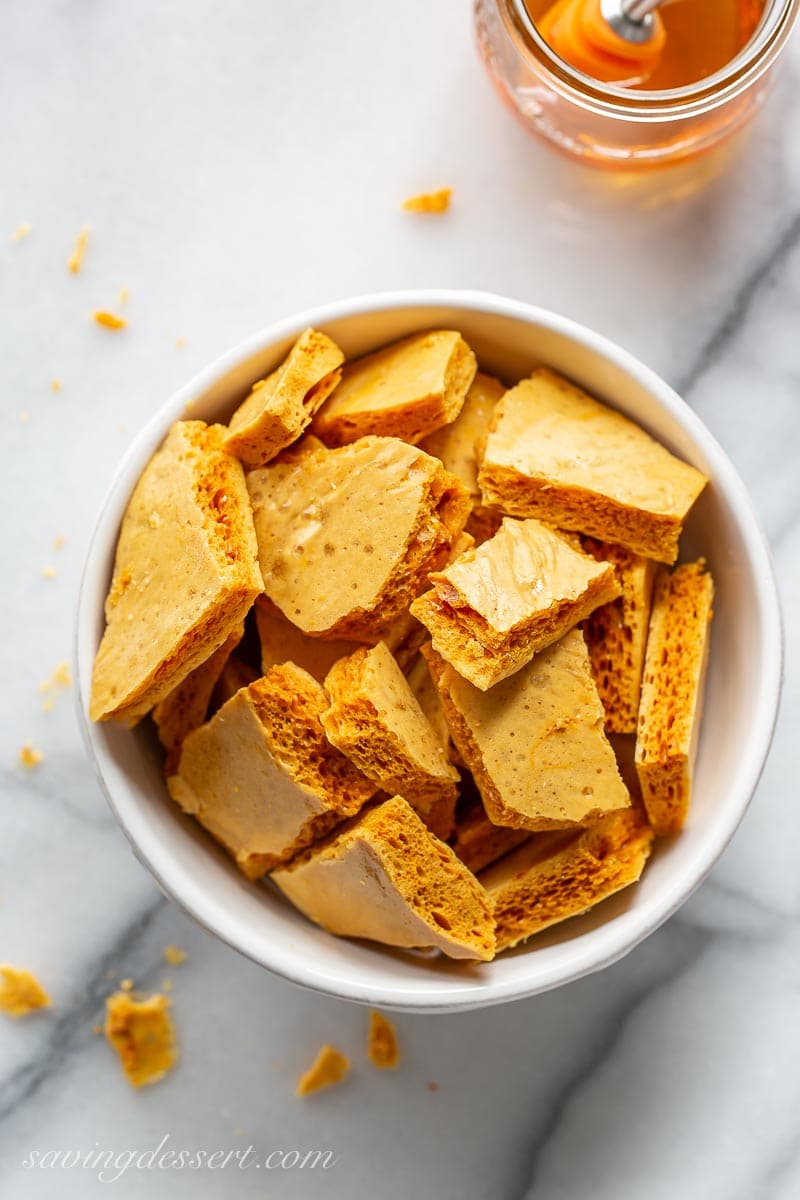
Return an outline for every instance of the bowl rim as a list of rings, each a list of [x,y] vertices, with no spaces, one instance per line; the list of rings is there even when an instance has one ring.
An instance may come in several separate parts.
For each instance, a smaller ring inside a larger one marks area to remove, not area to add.
[[[657,373],[609,338],[572,319],[539,306],[486,291],[454,289],[405,289],[354,296],[315,306],[261,328],[212,361],[161,404],[132,441],[116,466],[88,541],[79,588],[73,642],[75,698],[83,741],[104,795],[138,860],[147,868],[163,892],[207,931],[266,970],[295,984],[342,999],[401,1011],[454,1012],[480,1008],[534,996],[613,965],[669,919],[703,882],[727,846],[745,814],[766,763],[777,719],[783,675],[783,623],[776,579],[768,544],[743,482],[724,450],[693,410]],[[97,556],[108,552],[107,541],[99,542],[111,510],[123,492],[126,502],[134,482],[130,469],[192,402],[249,358],[308,327],[322,327],[333,321],[392,309],[450,308],[521,320],[578,342],[626,373],[678,422],[708,458],[746,547],[762,617],[762,635],[766,650],[760,662],[760,699],[737,779],[735,795],[726,797],[726,820],[703,856],[662,892],[634,922],[613,918],[584,940],[589,944],[571,958],[568,968],[533,971],[531,976],[487,983],[469,991],[454,988],[440,976],[423,992],[359,984],[358,977],[333,979],[300,955],[282,954],[273,959],[261,952],[247,933],[207,892],[188,898],[171,879],[171,851],[155,836],[147,838],[147,824],[114,795],[103,774],[104,748],[97,743],[95,726],[89,719],[81,669],[96,612],[96,594],[89,592],[90,575]]]

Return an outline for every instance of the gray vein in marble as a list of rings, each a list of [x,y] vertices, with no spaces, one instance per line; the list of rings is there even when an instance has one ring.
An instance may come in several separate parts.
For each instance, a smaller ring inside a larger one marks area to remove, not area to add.
[[[689,930],[711,933],[720,940],[734,938],[744,943],[759,944],[779,938],[792,928],[796,920],[794,915],[767,908],[756,899],[752,900],[742,892],[708,881],[683,909],[672,918],[677,926]]]
[[[40,1052],[11,1076],[0,1091],[0,1123],[13,1113],[17,1114],[24,1103],[31,1099],[85,1033],[89,1022],[95,1017],[109,991],[108,973],[120,959],[129,954],[147,933],[158,915],[169,901],[159,894],[156,899],[135,917],[124,929],[118,938],[105,952],[85,985],[81,1002],[65,1011],[53,1021],[49,1034]]]
[[[614,1054],[624,1035],[629,1022],[636,1012],[649,1001],[655,991],[663,987],[671,986],[693,968],[715,938],[715,933],[692,925],[684,925],[685,934],[681,937],[676,955],[664,959],[663,970],[652,974],[644,984],[637,989],[623,989],[617,1008],[598,1030],[592,1053],[584,1057],[558,1089],[554,1089],[550,1098],[550,1116],[532,1138],[524,1168],[519,1173],[526,1181],[518,1194],[519,1200],[530,1200],[536,1193],[539,1165],[543,1154],[560,1127],[567,1111],[575,1097]],[[677,923],[673,917],[673,931]]]
[[[773,273],[800,240],[800,212],[796,212],[777,238],[771,244],[766,254],[759,259],[734,295],[733,299],[711,335],[701,347],[690,367],[675,383],[675,389],[685,397],[697,382],[717,361],[727,346],[737,337],[753,303],[762,288],[770,279]]]
[[[43,771],[28,771],[22,779],[18,767],[0,769],[0,794],[9,797],[25,797],[25,802],[40,804],[51,810],[55,803],[61,812],[68,814],[83,825],[102,832],[116,832],[117,824],[97,788],[95,777],[88,772],[79,747],[71,756],[63,753],[58,756],[59,781],[58,796],[54,795],[53,777]]]
[[[728,883],[723,883],[712,877],[703,886],[702,891],[742,905],[768,920],[793,923],[797,918],[799,914],[793,911],[788,912],[777,909],[759,898],[733,887]]]
[[[798,1160],[798,1146],[797,1139],[793,1138],[789,1143],[783,1153],[776,1156],[773,1161],[763,1167],[763,1188],[755,1195],[750,1191],[743,1190],[740,1194],[742,1200],[775,1200],[783,1182],[789,1179]]]

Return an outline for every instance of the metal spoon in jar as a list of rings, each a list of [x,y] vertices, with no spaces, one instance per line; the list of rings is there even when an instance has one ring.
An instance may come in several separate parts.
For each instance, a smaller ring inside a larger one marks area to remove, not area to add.
[[[656,33],[656,23],[653,14],[664,2],[664,0],[600,0],[600,12],[604,19],[617,36],[627,42],[638,45],[648,42]]]
[[[658,64],[665,45],[666,37],[663,21],[656,10],[665,0],[558,0],[537,21],[538,32],[548,44],[565,62],[598,80],[628,84],[648,77]]]

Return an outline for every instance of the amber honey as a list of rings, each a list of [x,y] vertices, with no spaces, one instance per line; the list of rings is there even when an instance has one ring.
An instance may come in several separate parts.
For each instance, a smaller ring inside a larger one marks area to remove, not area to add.
[[[730,144],[764,105],[780,57],[800,11],[800,0],[668,0],[660,11],[668,32],[661,60],[646,81],[610,84],[579,71],[553,51],[537,27],[536,14],[541,19],[553,0],[474,0],[477,43],[489,76],[504,102],[529,131],[560,152],[590,165],[617,171],[636,171],[691,162],[719,147],[723,158],[729,158]]]
[[[627,85],[632,89],[661,90],[683,87],[708,77],[725,67],[746,45],[755,31],[763,14],[766,0],[668,0],[659,10],[666,30],[666,44],[660,62],[647,78]],[[550,7],[552,0],[525,0],[525,5],[532,19],[536,22]]]

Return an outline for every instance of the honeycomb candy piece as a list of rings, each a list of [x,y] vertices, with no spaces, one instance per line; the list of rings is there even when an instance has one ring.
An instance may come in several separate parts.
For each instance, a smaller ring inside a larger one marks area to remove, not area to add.
[[[466,811],[457,813],[454,831],[449,842],[458,857],[473,873],[479,873],[492,863],[528,840],[532,835],[527,830],[495,825],[490,820],[479,798],[476,803],[469,805]]]
[[[107,624],[95,660],[90,707],[93,721],[114,717],[132,724],[177,687],[193,670],[208,659],[242,623],[256,596],[262,591],[253,521],[241,464],[222,449],[222,427],[187,420],[173,425],[164,443],[144,469],[125,513],[117,546],[114,573],[105,608]]]
[[[596,609],[585,621],[584,630],[592,665],[592,670],[606,714],[605,728],[608,733],[634,733],[636,729],[649,622],[652,591],[657,564],[621,547],[587,538],[582,540],[585,550],[596,558],[613,564],[621,589],[621,595]]]
[[[541,367],[505,394],[498,404],[488,437],[479,476],[484,502],[518,517],[535,517],[557,527],[580,532],[625,547],[642,556],[672,564],[677,556],[678,541],[686,516],[707,481],[701,472],[674,456],[633,421],[597,401],[553,371]]]
[[[498,951],[512,948],[532,935],[567,918],[580,914],[639,879],[650,852],[653,832],[639,814],[631,811],[611,814],[582,832],[541,833],[482,872],[480,877],[491,900],[497,926]]]
[[[182,743],[191,731],[205,722],[212,695],[231,653],[239,643],[243,634],[243,625],[230,635],[222,645],[203,663],[197,667],[171,692],[153,708],[152,715],[160,742],[168,752],[168,759],[177,760]]]
[[[437,835],[444,838],[450,834],[457,795],[458,773],[450,763],[435,731],[427,720],[398,664],[383,642],[372,648],[362,648],[337,662],[326,677],[324,685],[331,704],[321,719],[329,740],[384,792],[403,796]]]
[[[329,446],[342,446],[366,435],[394,436],[415,444],[443,425],[454,420],[460,411],[477,369],[476,357],[459,333],[449,330],[436,330],[411,336],[348,364],[344,370],[341,383],[317,415],[312,426],[313,432]]]
[[[301,669],[289,663],[271,669],[265,676],[237,693],[204,725],[190,734],[184,742],[176,774],[167,780],[170,794],[183,810],[191,814],[230,852],[242,873],[253,879],[288,859],[344,818],[355,814],[377,789],[326,738],[320,719],[328,704],[321,686]]]
[[[354,443],[328,452],[314,444],[246,476],[253,506],[265,592],[291,623],[311,636],[371,643],[382,640],[393,623],[406,614],[409,604],[425,584],[428,573],[445,564],[469,514],[469,499],[461,483],[447,472],[436,459],[396,438],[365,437]]]
[[[452,958],[490,960],[494,953],[493,920],[481,885],[445,844],[433,836],[404,798],[394,797],[372,807],[287,866],[274,871],[271,878],[292,903],[310,919],[333,934],[366,938],[394,946],[436,948]]]
[[[635,763],[645,805],[651,823],[658,836],[677,833],[685,823],[690,801],[692,775],[700,721],[703,689],[708,654],[709,630],[713,612],[714,584],[703,560],[678,566],[673,573],[661,569],[655,582],[638,722]]]
[[[580,630],[574,630],[539,654],[527,666],[486,693],[472,686],[429,647],[422,648],[442,700],[454,741],[475,780],[491,822],[536,832],[592,823],[608,812],[629,807],[630,796],[619,774],[614,753],[603,731],[604,713],[592,676],[586,647]]]
[[[282,364],[266,378],[258,381],[247,398],[232,416],[224,441],[225,449],[250,468],[264,466],[282,450],[296,440],[310,424],[313,416],[339,383],[344,355],[338,346],[324,334],[308,328],[300,335]]]
[[[444,426],[422,441],[420,445],[426,452],[440,459],[446,470],[457,476],[468,490],[472,501],[472,510],[465,529],[480,543],[493,535],[499,527],[502,513],[483,504],[478,479],[479,464],[484,450],[487,433],[497,403],[505,390],[504,384],[493,377],[478,371],[469,389],[461,411],[454,421]]]
[[[554,642],[597,607],[620,594],[614,568],[574,549],[565,538],[536,520],[519,521],[505,518],[496,535],[429,577],[433,587],[411,605],[411,613],[429,629],[434,649],[473,685],[485,691],[520,669],[538,652]]]

